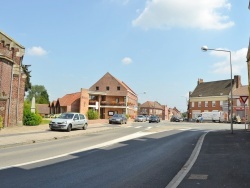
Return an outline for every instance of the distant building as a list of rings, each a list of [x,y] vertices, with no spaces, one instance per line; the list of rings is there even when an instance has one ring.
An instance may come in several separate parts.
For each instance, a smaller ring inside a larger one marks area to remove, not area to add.
[[[22,61],[24,56],[25,50],[23,46],[19,44],[10,37],[0,31],[0,114],[3,118],[3,124],[5,127],[18,125],[22,125],[23,117],[24,98],[25,92],[25,86],[26,76],[22,70]]]
[[[93,85],[88,89],[83,88],[78,92],[70,94],[66,94],[65,96],[54,101],[50,103],[50,113],[55,114],[66,112],[79,112],[85,114],[89,110],[87,109],[92,109],[97,110],[99,114],[101,119],[107,119],[116,113],[123,114],[128,114],[133,119],[137,114],[137,110],[138,106],[137,101],[137,94],[128,86],[123,82],[113,76],[109,73],[107,73],[101,78]]]
[[[198,114],[202,112],[219,111],[223,111],[226,115],[225,120],[228,121],[230,112],[230,101],[231,83],[231,79],[226,80],[222,80],[207,82],[203,82],[203,79],[198,79],[198,82],[196,87],[192,93],[191,91],[189,95],[188,112],[188,116],[189,120],[197,118]],[[241,81],[241,77],[237,74],[232,80],[233,86],[232,90],[234,95],[235,90],[241,88],[242,86]],[[233,113],[236,113],[236,99],[234,99],[233,102]]]

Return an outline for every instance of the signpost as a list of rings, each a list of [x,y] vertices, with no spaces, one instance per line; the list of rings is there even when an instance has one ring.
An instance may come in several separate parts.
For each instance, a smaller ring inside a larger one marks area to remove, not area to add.
[[[240,96],[240,100],[243,104],[244,102],[244,109],[245,123],[245,131],[246,129],[246,111],[245,107],[246,105],[245,104],[248,98],[248,96]],[[248,128],[249,130],[249,127]]]

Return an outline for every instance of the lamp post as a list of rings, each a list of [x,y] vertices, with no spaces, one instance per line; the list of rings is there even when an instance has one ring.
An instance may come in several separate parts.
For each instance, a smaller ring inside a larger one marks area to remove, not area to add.
[[[142,94],[146,94],[146,91],[144,91],[144,92],[136,94],[137,96],[137,116],[138,114],[139,109],[138,100],[138,95]]]
[[[231,128],[231,132],[233,135],[233,118],[232,120],[233,112],[233,97],[232,90],[233,86],[232,81],[232,70],[231,55],[231,51],[222,49],[210,49],[206,46],[201,47],[201,50],[204,51],[209,51],[207,50],[215,51],[228,52],[230,56],[230,74],[231,78],[230,85],[230,90],[231,94],[230,99],[231,97],[230,102],[230,114],[231,118],[230,116]]]

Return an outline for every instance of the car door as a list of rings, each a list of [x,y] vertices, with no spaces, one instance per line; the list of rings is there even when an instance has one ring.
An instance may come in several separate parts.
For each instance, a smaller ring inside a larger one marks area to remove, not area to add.
[[[86,119],[84,115],[83,114],[79,114],[80,118],[80,127],[83,127],[85,123]]]
[[[81,126],[80,124],[79,115],[80,114],[75,114],[74,117],[73,121],[72,125],[73,123],[73,128],[77,128]]]

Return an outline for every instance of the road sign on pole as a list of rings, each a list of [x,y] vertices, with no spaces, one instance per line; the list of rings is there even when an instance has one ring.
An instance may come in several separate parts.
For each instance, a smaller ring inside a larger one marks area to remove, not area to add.
[[[240,96],[240,100],[245,104],[248,98],[248,96]]]

